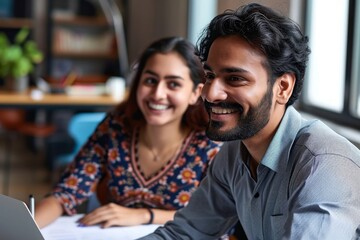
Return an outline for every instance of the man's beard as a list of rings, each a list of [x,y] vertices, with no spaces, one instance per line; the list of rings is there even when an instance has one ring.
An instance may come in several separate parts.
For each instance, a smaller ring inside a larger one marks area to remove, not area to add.
[[[256,107],[250,108],[248,113],[245,116],[243,113],[242,107],[237,104],[221,103],[216,105],[222,107],[231,106],[231,108],[242,109],[239,112],[240,117],[236,126],[229,130],[224,131],[220,130],[224,123],[219,121],[215,121],[210,119],[206,132],[207,136],[212,140],[221,141],[244,140],[253,136],[266,126],[265,125],[269,122],[270,114],[270,110],[272,103],[272,88],[268,86],[268,89],[264,96]],[[206,102],[205,103],[207,106],[208,112],[210,103]]]

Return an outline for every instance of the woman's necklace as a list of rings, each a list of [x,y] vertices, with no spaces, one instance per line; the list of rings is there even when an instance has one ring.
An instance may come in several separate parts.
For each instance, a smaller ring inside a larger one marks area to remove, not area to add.
[[[181,147],[183,143],[183,141],[180,141],[180,143],[176,145],[176,146],[169,149],[169,150],[164,152],[161,157],[158,153],[157,155],[156,153],[151,145],[150,146],[145,144],[152,154],[154,163],[155,162],[157,162],[162,159],[163,160],[169,160],[174,158],[177,154]]]
[[[153,161],[156,162],[160,160],[160,159],[159,155],[155,153],[153,149],[150,148],[149,150],[151,151],[153,157]],[[175,150],[169,159],[172,159],[177,152],[177,149],[175,149],[176,151]],[[166,156],[165,153],[164,156]]]
[[[143,146],[145,147],[151,152],[152,156],[152,160],[155,162],[157,162],[162,158],[165,159],[170,160],[174,158],[180,150],[184,142],[184,139],[181,140],[179,144],[176,145],[176,146],[165,152],[164,153],[162,157],[158,156],[160,155],[158,153],[157,155],[151,143],[144,140],[144,142]],[[136,140],[136,148],[139,149],[140,130],[138,133],[138,137]],[[169,154],[170,153],[172,154]]]
[[[151,152],[153,156],[153,161],[156,162],[159,160],[159,156],[155,153],[153,149],[150,147],[149,149]]]

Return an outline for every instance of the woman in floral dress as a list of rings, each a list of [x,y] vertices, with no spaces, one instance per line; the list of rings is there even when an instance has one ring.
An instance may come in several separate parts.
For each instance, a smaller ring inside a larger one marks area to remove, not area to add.
[[[94,132],[65,171],[50,195],[42,200],[36,207],[35,219],[40,227],[47,225],[63,214],[71,215],[76,213],[76,207],[81,204],[93,194],[97,194],[101,206],[80,219],[80,224],[87,225],[101,224],[102,227],[135,225],[152,223],[162,224],[172,219],[176,210],[185,206],[205,174],[208,166],[220,147],[220,143],[210,141],[205,134],[208,118],[203,106],[200,96],[203,78],[203,69],[192,44],[186,40],[176,37],[171,37],[158,40],[152,44],[144,51],[136,65],[134,76],[128,99],[107,115]]]

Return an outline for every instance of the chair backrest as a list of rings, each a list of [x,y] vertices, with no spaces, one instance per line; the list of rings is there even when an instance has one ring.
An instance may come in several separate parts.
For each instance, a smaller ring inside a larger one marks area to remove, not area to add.
[[[73,149],[72,155],[75,156],[82,146],[92,134],[97,126],[105,117],[106,113],[78,113],[71,118],[68,129],[69,133],[73,138],[75,142],[74,151]],[[95,193],[89,198],[87,208],[87,213],[97,208],[100,204]]]
[[[94,113],[78,113],[73,116],[70,121],[68,129],[69,133],[74,140],[75,144],[73,151],[74,154],[76,154],[91,135],[94,131],[97,126],[104,118],[106,114],[107,113],[101,112],[98,112]]]

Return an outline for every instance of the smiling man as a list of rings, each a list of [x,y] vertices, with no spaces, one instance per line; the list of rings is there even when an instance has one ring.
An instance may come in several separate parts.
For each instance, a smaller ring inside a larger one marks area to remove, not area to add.
[[[216,239],[231,228],[239,220],[248,239],[323,239],[360,239],[360,189],[357,185],[360,181],[360,151],[346,139],[337,134],[320,121],[307,121],[292,106],[301,92],[309,54],[308,39],[294,22],[266,7],[256,4],[250,4],[235,11],[228,11],[214,18],[204,32],[199,44],[199,54],[204,64],[206,79],[202,94],[210,119],[207,134],[213,140],[226,141],[209,170],[208,174],[192,197],[187,207],[177,212],[174,220],[144,239]]]

